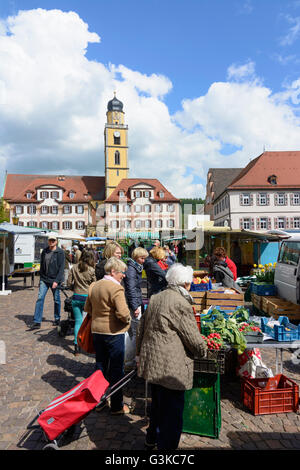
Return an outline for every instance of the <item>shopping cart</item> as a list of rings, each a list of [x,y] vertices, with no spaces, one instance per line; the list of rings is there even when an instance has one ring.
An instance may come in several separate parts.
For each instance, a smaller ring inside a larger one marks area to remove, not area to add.
[[[95,371],[92,375],[78,384],[70,390],[55,399],[31,421],[27,427],[27,431],[30,432],[36,429],[42,428],[44,437],[46,442],[42,450],[58,450],[66,439],[72,439],[77,424],[81,422],[90,413],[97,407],[99,407],[115,393],[126,385],[136,374],[138,370],[134,369],[127,374],[118,382],[111,386],[104,377],[100,370]],[[24,436],[20,441],[19,446],[21,445],[25,438]]]

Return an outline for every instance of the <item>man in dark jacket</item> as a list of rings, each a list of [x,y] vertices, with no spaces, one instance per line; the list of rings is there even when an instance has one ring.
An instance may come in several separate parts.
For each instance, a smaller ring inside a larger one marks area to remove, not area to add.
[[[54,301],[54,325],[58,325],[60,321],[60,309],[61,307],[59,285],[63,282],[64,278],[65,255],[63,250],[57,246],[57,240],[56,235],[51,234],[48,238],[48,247],[42,251],[40,263],[40,281],[38,298],[36,302],[33,324],[31,325],[31,329],[36,329],[40,328],[42,322],[44,301],[49,288],[51,288]]]

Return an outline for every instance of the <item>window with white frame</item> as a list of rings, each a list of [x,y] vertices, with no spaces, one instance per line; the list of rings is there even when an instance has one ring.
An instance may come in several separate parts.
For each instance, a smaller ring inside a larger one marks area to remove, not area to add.
[[[162,224],[163,226],[162,221],[161,219],[157,219],[155,222],[155,227],[158,228],[162,228]]]
[[[134,206],[134,210],[136,213],[140,213],[142,209],[142,206],[138,204]]]
[[[59,222],[57,221],[52,221],[52,229],[54,230],[58,230],[59,228]]]
[[[162,191],[159,192],[159,197],[162,198],[164,198],[164,192]]]
[[[51,193],[51,197],[54,199],[58,199],[59,197],[59,192],[57,191],[52,191]]]
[[[110,210],[113,214],[114,213],[118,212],[118,205],[116,204],[111,204],[111,206]]]
[[[122,197],[124,197],[125,196],[125,192],[122,190],[119,191],[119,196]]]
[[[151,220],[145,220],[145,227],[146,229],[150,229],[151,227]]]
[[[131,211],[131,206],[128,204],[127,204],[123,206],[123,211],[127,213],[130,213]]]
[[[141,192],[140,191],[136,191],[135,193],[135,197],[138,198],[142,197],[141,196]]]
[[[148,191],[144,191],[144,196],[145,198],[149,198],[150,196],[150,192]]]
[[[49,207],[47,206],[41,206],[41,214],[42,214],[44,215],[49,213]]]
[[[49,196],[49,192],[47,191],[41,191],[40,195],[42,199],[47,199]]]
[[[146,213],[150,213],[151,211],[151,206],[152,205],[148,204],[144,206],[144,210]]]
[[[294,228],[295,228],[299,229],[300,227],[300,217],[294,217],[293,224]]]
[[[78,205],[77,208],[77,214],[83,214],[84,212],[84,206],[82,205]]]
[[[167,223],[168,228],[174,228],[175,224],[175,223],[173,219],[169,219]]]
[[[285,205],[285,194],[283,193],[278,193],[277,196],[277,205]]]
[[[69,205],[65,205],[63,209],[64,214],[71,214],[72,212],[72,206]]]
[[[300,205],[300,193],[294,193],[293,196],[293,205]]]
[[[174,204],[168,204],[167,207],[167,211],[170,212],[174,212]]]
[[[72,228],[72,222],[70,221],[65,221],[64,220],[63,225],[64,230],[71,230]]]
[[[43,221],[40,223],[40,227],[44,229],[47,229],[48,227],[48,222],[47,221]]]
[[[130,229],[131,227],[131,221],[129,220],[125,220],[124,223],[124,228],[126,229]]]
[[[70,191],[69,196],[70,199],[74,199],[75,195],[76,194],[72,191]]]
[[[83,230],[85,226],[85,225],[84,221],[77,221],[76,224],[76,229],[79,230]]]
[[[259,219],[259,228],[263,230],[266,229],[267,229],[268,223],[268,221],[266,217],[263,217]]]
[[[241,199],[242,205],[250,205],[250,194],[248,193],[243,193]]]
[[[249,230],[250,228],[250,218],[243,218],[242,223],[242,228],[246,230]]]
[[[28,211],[28,214],[32,215],[36,214],[36,206],[34,205],[29,205],[28,208],[27,213]]]
[[[19,214],[18,215],[23,213],[23,207],[19,205],[16,205],[15,208],[15,214]]]
[[[285,218],[283,217],[278,217],[278,222],[277,220],[278,228],[279,229],[285,228]]]
[[[265,193],[260,193],[258,197],[258,201],[259,205],[267,205],[267,194]]]
[[[26,195],[27,199],[31,199],[32,197],[32,193],[31,192],[27,192]]]
[[[58,213],[58,206],[52,206],[52,214],[57,215]]]
[[[142,225],[141,220],[138,219],[134,221],[135,228],[140,229]]]
[[[164,207],[160,204],[155,204],[155,212],[162,212],[163,208]]]
[[[119,225],[119,221],[115,220],[112,220],[111,223],[111,228],[114,229],[118,229]]]

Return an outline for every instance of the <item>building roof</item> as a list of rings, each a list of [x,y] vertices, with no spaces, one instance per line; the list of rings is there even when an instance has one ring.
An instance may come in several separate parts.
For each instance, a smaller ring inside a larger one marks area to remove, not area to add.
[[[111,194],[106,200],[105,202],[119,202],[120,198],[119,193],[120,191],[124,191],[125,196],[121,199],[125,201],[131,202],[130,191],[131,188],[138,184],[145,184],[145,186],[151,186],[154,190],[154,202],[181,202],[176,198],[160,183],[160,181],[156,179],[150,179],[146,178],[142,179],[134,178],[128,178],[126,179],[122,179],[121,181]],[[160,190],[164,192],[164,198],[159,198],[159,194]]]
[[[299,178],[300,170],[300,151],[266,151],[251,161],[232,181],[228,186],[228,189],[243,189],[247,188],[270,189],[277,189],[300,188],[300,182]],[[272,175],[276,176],[276,184],[272,184],[267,180]]]
[[[207,173],[212,173],[211,181],[213,182],[213,186],[212,190],[214,193],[214,199],[216,199],[238,175],[242,170],[242,168],[210,168]]]
[[[119,111],[123,112],[123,103],[119,100],[116,98],[116,94],[113,99],[108,102],[107,109],[109,111]]]
[[[63,197],[62,201],[71,203],[86,202],[92,200],[98,200],[103,201],[105,198],[105,176],[68,176],[44,175],[7,174],[3,196],[3,198],[9,202],[18,203],[33,202],[37,202],[37,188],[46,185],[53,185],[63,189]],[[75,195],[73,199],[69,198],[69,192],[74,191]],[[32,196],[29,200],[26,196],[26,192],[31,192]]]

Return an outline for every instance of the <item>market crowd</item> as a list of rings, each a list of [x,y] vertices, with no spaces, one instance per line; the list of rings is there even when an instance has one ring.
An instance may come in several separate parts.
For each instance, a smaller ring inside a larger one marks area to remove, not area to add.
[[[162,247],[159,240],[155,240],[154,244],[146,250],[142,242],[129,246],[129,257],[126,263],[122,260],[124,253],[123,247],[115,241],[110,241],[105,245],[101,258],[94,248],[74,246],[72,251],[58,245],[56,235],[50,234],[48,238],[48,247],[41,252],[40,271],[40,283],[31,330],[40,329],[42,320],[44,302],[47,291],[51,289],[54,301],[54,325],[59,325],[61,309],[60,291],[62,286],[67,286],[72,292],[72,311],[74,319],[74,353],[77,357],[81,353],[77,341],[77,336],[85,314],[92,318],[91,328],[95,353],[95,366],[112,385],[121,380],[125,375],[126,337],[134,347],[133,366],[137,367],[138,375],[147,381],[151,388],[151,403],[150,420],[146,435],[145,446],[151,449],[156,446],[160,450],[173,450],[178,447],[183,423],[184,391],[193,388],[193,360],[195,356],[202,357],[206,354],[206,343],[199,333],[192,306],[193,300],[189,292],[193,278],[193,269],[178,262],[181,258],[179,251],[168,245]],[[235,285],[236,273],[231,270],[235,268],[222,249],[217,249],[210,260],[210,269],[217,281],[229,286]],[[128,414],[131,409],[123,402],[122,388],[111,396],[110,400],[95,409],[99,412],[108,405],[112,415]],[[147,286],[147,302],[142,299],[142,270],[146,272]]]

